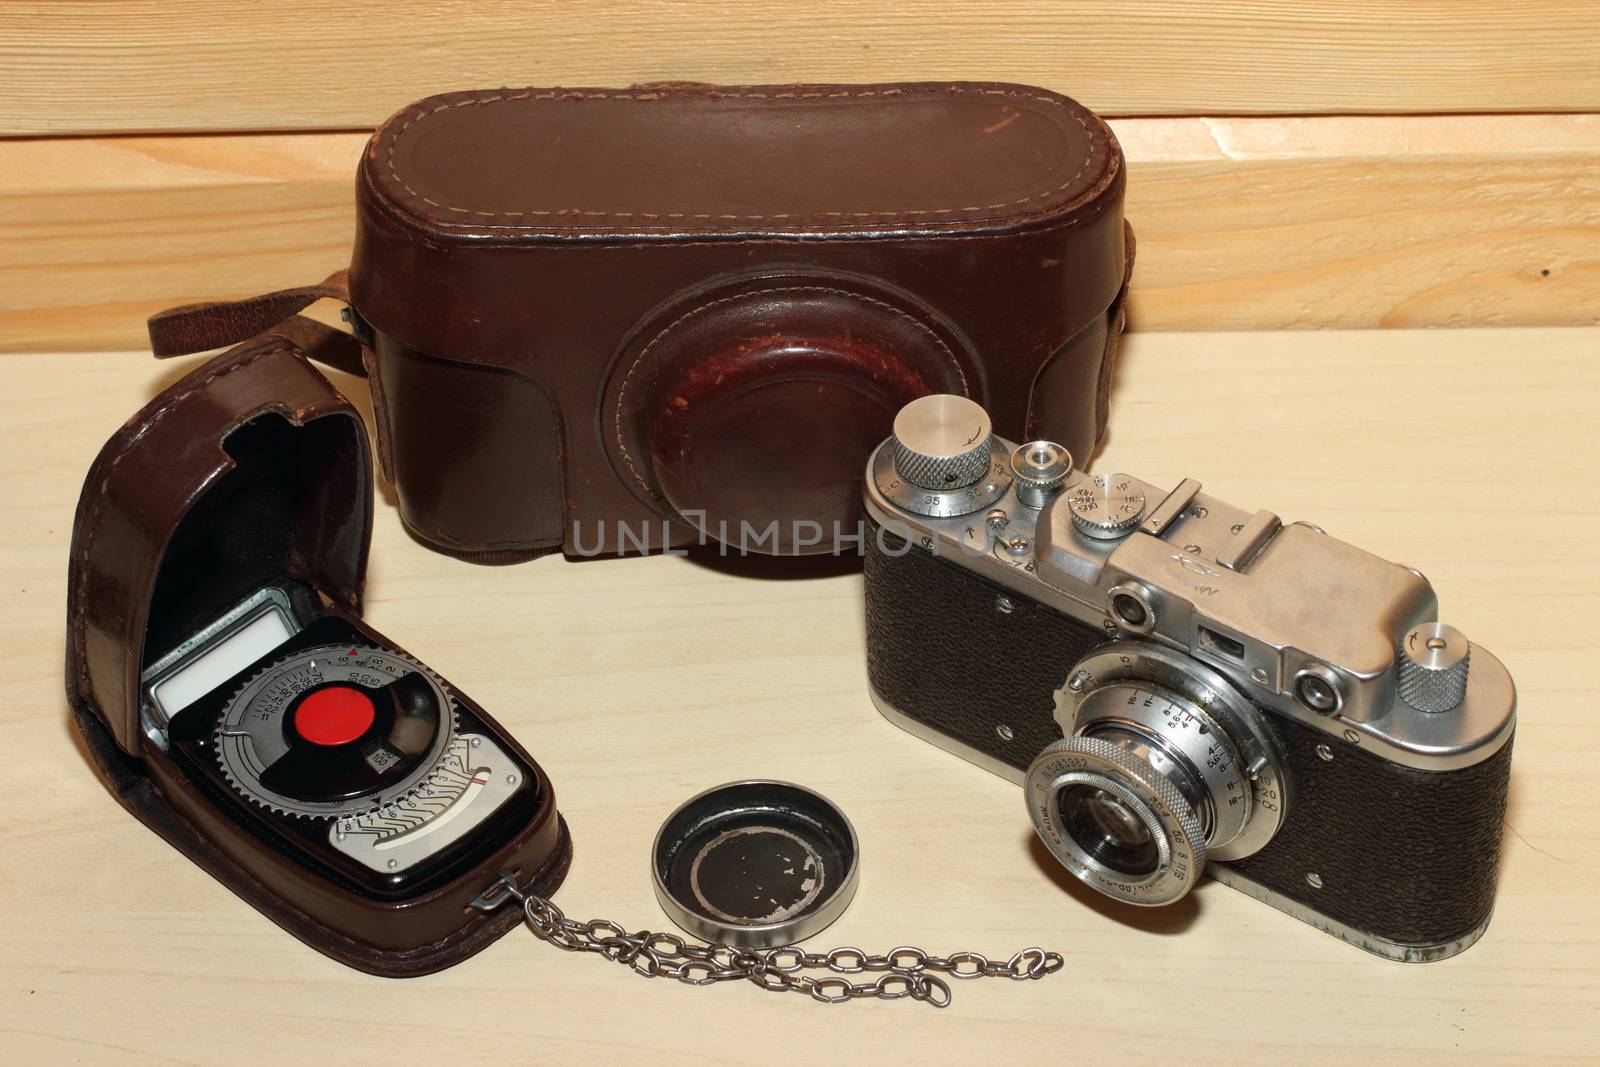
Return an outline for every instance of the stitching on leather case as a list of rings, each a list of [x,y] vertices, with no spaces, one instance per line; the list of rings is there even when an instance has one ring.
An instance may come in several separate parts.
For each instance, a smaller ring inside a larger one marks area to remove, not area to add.
[[[118,466],[132,451],[132,443],[140,439],[167,416],[180,403],[217,380],[252,365],[266,356],[281,353],[293,354],[293,347],[286,345],[274,345],[254,352],[233,364],[215,369],[183,391],[167,399],[130,433],[134,426],[131,422],[118,431],[118,436],[124,436],[125,446],[115,455],[108,459],[97,488],[95,501],[86,518],[86,530],[78,556],[79,572],[73,607],[73,640],[77,662],[78,684],[81,692],[87,693],[90,685],[88,659],[85,642],[87,589],[90,574],[89,554],[99,527],[100,515],[106,503],[109,483]]]
[[[953,208],[880,211],[751,214],[619,212],[589,211],[575,208],[490,212],[441,203],[418,192],[399,174],[394,157],[401,135],[423,119],[446,110],[509,101],[559,99],[600,99],[656,101],[673,95],[669,92],[592,91],[557,90],[504,93],[438,104],[407,119],[397,130],[382,133],[389,143],[385,159],[390,178],[410,196],[437,209],[478,218],[511,219],[530,217],[580,217],[610,219],[753,221],[825,219],[876,219],[887,222],[930,216],[965,214],[1009,209],[1052,197],[1077,181],[1094,161],[1102,159],[1106,145],[1097,124],[1091,126],[1085,109],[1053,96],[1007,89],[948,86],[940,90],[916,89],[851,90],[767,93],[714,90],[700,95],[713,99],[819,99],[903,96],[915,91],[941,91],[951,96],[972,92],[982,95],[1026,99],[1067,110],[1088,137],[1089,149],[1078,169],[1068,178],[1048,190],[1009,201]]]
[[[640,489],[652,499],[659,496],[636,466],[626,446],[623,433],[622,418],[628,386],[652,349],[682,323],[719,305],[752,297],[783,293],[821,293],[837,295],[871,304],[902,318],[930,337],[948,357],[962,383],[963,391],[970,394],[970,388],[959,360],[948,346],[929,326],[900,308],[866,295],[839,288],[823,286],[786,286],[774,288],[755,289],[715,299],[688,310],[656,333],[635,358],[621,384],[614,410],[614,421],[616,445],[626,467]]]

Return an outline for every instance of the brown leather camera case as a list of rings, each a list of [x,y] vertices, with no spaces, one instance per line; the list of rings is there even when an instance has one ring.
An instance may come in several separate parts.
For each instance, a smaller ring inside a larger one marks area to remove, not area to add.
[[[990,411],[996,432],[1016,440],[1053,438],[1085,462],[1100,440],[1134,244],[1121,216],[1126,174],[1110,128],[1073,100],[1039,88],[989,83],[492,90],[438,95],[403,109],[372,136],[357,175],[357,238],[349,277],[231,305],[189,306],[151,320],[158,355],[240,340],[324,296],[348,298],[363,351],[358,359],[327,344],[309,354],[369,373],[383,470],[395,482],[402,519],[419,538],[443,550],[493,563],[562,548],[574,555],[657,549],[711,537],[762,552],[826,552],[859,521],[861,469],[903,403],[932,391],[968,394]]]
[[[549,782],[530,757],[458,688],[453,694],[538,776],[542,799],[535,815],[473,869],[417,896],[380,903],[317,876],[237,824],[146,735],[141,720],[141,673],[145,664],[258,587],[286,579],[306,583],[332,602],[328,609],[382,646],[400,649],[359,621],[374,502],[371,465],[364,423],[347,401],[283,337],[266,337],[217,356],[157,396],[112,437],[91,467],[76,511],[69,576],[66,689],[88,756],[118,800],[141,821],[290,933],[335,959],[374,974],[404,976],[432,972],[472,955],[518,922],[515,907],[488,914],[468,904],[508,870],[537,893],[553,891],[566,872],[572,849]],[[249,423],[283,419],[285,447],[251,475],[273,489],[264,495],[226,491],[240,464],[224,447],[231,434]]]
[[[352,302],[374,332],[381,433],[406,523],[425,539],[455,551],[628,548],[618,525],[660,544],[690,539],[694,521],[660,536],[661,520],[704,511],[702,525],[779,523],[779,548],[804,550],[787,528],[796,521],[856,524],[862,463],[905,401],[931,391],[967,393],[990,409],[997,432],[1019,439],[1050,435],[1086,459],[1102,432],[1110,353],[1129,255],[1122,218],[1123,169],[1115,138],[1097,117],[1063,96],[1019,85],[965,84],[761,87],[650,86],[627,90],[505,90],[433,96],[398,113],[371,140],[358,177],[358,238],[349,280]]]

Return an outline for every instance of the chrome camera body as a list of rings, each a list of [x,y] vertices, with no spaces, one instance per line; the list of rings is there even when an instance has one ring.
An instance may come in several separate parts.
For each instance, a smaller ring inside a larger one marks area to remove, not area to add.
[[[1437,619],[1437,596],[1423,575],[1301,524],[1217,500],[1190,478],[1168,491],[1127,475],[1087,475],[1051,441],[1015,445],[993,436],[984,409],[966,398],[933,395],[902,408],[893,435],[870,457],[865,481],[867,637],[873,699],[885,716],[916,735],[1022,785],[1031,820],[1046,846],[1074,875],[1115,900],[1157,906],[1185,896],[1202,872],[1373,953],[1415,963],[1454,956],[1481,936],[1492,910],[1517,702],[1512,679],[1496,657]]]

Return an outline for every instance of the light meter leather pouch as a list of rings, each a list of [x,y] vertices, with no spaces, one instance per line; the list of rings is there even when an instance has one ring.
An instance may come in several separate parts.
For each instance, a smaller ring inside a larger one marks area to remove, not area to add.
[[[429,546],[483,562],[502,562],[562,549],[573,555],[657,550],[711,539],[753,553],[829,553],[858,525],[863,462],[904,402],[928,393],[966,394],[991,411],[996,431],[1018,440],[1052,438],[1086,461],[1101,438],[1134,246],[1123,216],[1125,163],[1113,132],[1088,109],[1057,93],[1022,85],[968,82],[773,86],[646,85],[625,89],[502,89],[442,94],[406,107],[373,134],[356,175],[356,240],[350,268],[321,284],[241,302],[175,308],[150,322],[158,355],[234,343],[324,296],[347,301],[364,353],[320,343],[312,355],[369,374],[381,460],[408,528]]]
[[[88,754],[113,794],[136,817],[284,929],[325,954],[365,972],[398,977],[434,972],[474,954],[517,924],[517,909],[481,910],[471,902],[509,872],[530,892],[551,893],[566,873],[572,848],[549,781],[531,757],[473,700],[363,622],[361,608],[373,508],[372,470],[364,421],[289,340],[268,335],[217,356],[157,396],[109,439],[88,473],[75,518],[69,576],[66,690]]]

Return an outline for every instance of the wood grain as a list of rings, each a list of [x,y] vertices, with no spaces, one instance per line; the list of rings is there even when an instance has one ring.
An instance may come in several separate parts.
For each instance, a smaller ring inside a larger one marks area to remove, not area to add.
[[[1131,166],[1128,211],[1141,241],[1130,312],[1131,329],[1260,329],[1455,326],[1568,325],[1600,323],[1600,154],[1557,156],[1536,153],[1523,156],[1463,155],[1155,163]]]
[[[610,916],[633,928],[664,923],[645,873],[651,835],[673,805],[706,786],[745,776],[790,777],[825,792],[849,813],[861,838],[864,878],[853,906],[810,947],[974,949],[998,958],[1035,942],[1065,952],[1066,970],[1041,983],[960,982],[945,1013],[910,1002],[824,1006],[735,984],[699,990],[643,980],[604,960],[560,954],[518,929],[481,956],[434,977],[395,983],[350,972],[295,942],[126,815],[96,781],[68,728],[61,675],[67,532],[81,477],[101,444],[152,391],[184,369],[125,354],[22,355],[0,361],[0,447],[1,541],[0,673],[10,690],[0,712],[10,803],[0,807],[0,1030],[9,1062],[449,1062],[467,1055],[555,1063],[1029,1063],[1060,1049],[1075,1063],[1146,1062],[1443,1064],[1591,1062],[1600,1041],[1600,921],[1592,902],[1600,871],[1594,768],[1600,759],[1592,696],[1600,687],[1600,566],[1591,547],[1600,516],[1599,329],[1135,335],[1127,342],[1112,408],[1112,437],[1095,469],[1124,469],[1164,485],[1192,475],[1226,500],[1320,523],[1333,534],[1427,571],[1449,619],[1504,660],[1519,684],[1521,708],[1496,915],[1482,942],[1452,961],[1408,967],[1375,959],[1213,882],[1168,910],[1114,909],[1077,890],[1035,849],[1017,788],[900,732],[873,711],[864,680],[860,579],[852,574],[781,578],[780,570],[668,557],[478,568],[426,551],[405,536],[391,505],[378,506],[368,616],[487,706],[550,770],[577,843],[573,873],[557,899],[576,916]]]
[[[1579,324],[1600,322],[1600,115],[1126,119],[1113,123],[1131,160],[1128,211],[1140,239],[1130,318],[1136,330]],[[332,133],[0,141],[0,350],[143,347],[146,315],[177,303],[250,294],[318,279],[347,261],[353,229],[353,173],[365,135]]]
[[[353,235],[354,171],[365,135],[291,135],[0,142],[0,348],[11,350],[69,346],[138,347],[145,345],[143,320],[155,310],[178,303],[237,296],[300,283],[327,264],[347,264]]]
[[[334,6],[312,0],[145,0],[0,4],[0,134],[373,127],[410,100],[451,88],[510,85],[626,85],[642,81],[693,80],[744,83],[950,79],[1021,81],[1064,91],[1105,114],[1553,111],[1600,110],[1600,13],[1589,0],[1338,0],[1137,0],[971,2],[840,0],[812,3],[759,0],[426,2],[422,0],[352,0]]]

